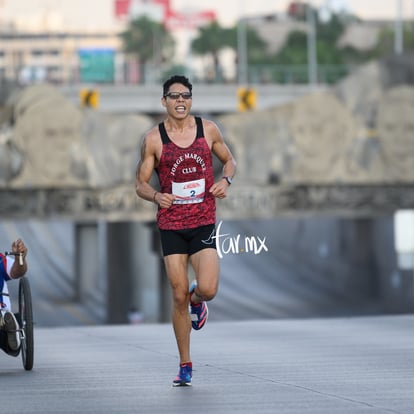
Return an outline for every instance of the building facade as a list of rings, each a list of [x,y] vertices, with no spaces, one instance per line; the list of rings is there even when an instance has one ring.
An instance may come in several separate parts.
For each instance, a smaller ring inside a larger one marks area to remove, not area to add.
[[[116,82],[124,79],[122,64],[123,60],[122,45],[120,40],[116,33],[80,33],[48,31],[24,32],[3,28],[0,32],[0,79],[16,81],[22,84],[28,84],[43,81],[59,84],[64,83],[77,83],[82,81],[109,82]],[[105,72],[105,76],[100,78],[98,73],[93,76],[93,71],[97,72]]]

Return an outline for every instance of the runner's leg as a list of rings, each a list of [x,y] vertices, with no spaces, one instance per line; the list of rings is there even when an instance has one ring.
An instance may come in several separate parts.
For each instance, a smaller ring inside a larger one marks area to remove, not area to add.
[[[219,261],[216,249],[207,248],[199,251],[191,256],[190,259],[191,264],[195,272],[197,282],[197,286],[191,298],[192,302],[196,304],[202,301],[209,301],[213,299],[217,293],[219,280]]]
[[[180,363],[182,363],[191,361],[190,354],[190,344],[191,322],[188,310],[189,300],[189,295],[188,290],[189,288],[187,272],[188,260],[188,255],[184,254],[173,254],[164,257],[167,275],[169,279],[172,290],[173,302],[172,317],[172,321],[180,358]]]

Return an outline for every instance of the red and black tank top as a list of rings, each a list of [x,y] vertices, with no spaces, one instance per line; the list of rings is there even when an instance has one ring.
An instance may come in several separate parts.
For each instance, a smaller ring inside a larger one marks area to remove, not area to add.
[[[160,161],[156,170],[160,182],[161,192],[175,194],[177,198],[175,203],[168,209],[158,208],[157,219],[159,228],[166,230],[179,230],[193,228],[216,223],[216,212],[215,199],[208,190],[214,183],[213,163],[211,151],[205,138],[202,121],[200,117],[195,117],[197,130],[195,138],[191,145],[185,148],[180,147],[169,139],[163,122],[159,124],[159,130],[163,146]]]

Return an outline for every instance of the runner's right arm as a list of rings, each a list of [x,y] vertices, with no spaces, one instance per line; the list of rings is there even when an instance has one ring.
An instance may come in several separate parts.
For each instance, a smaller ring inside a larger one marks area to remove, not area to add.
[[[152,129],[144,138],[141,147],[141,157],[138,163],[136,171],[136,192],[138,196],[148,201],[154,202],[163,208],[169,208],[172,204],[175,197],[171,194],[161,193],[154,189],[149,183],[157,162],[157,149],[161,154],[161,150],[156,147],[160,144],[159,134],[157,129]]]

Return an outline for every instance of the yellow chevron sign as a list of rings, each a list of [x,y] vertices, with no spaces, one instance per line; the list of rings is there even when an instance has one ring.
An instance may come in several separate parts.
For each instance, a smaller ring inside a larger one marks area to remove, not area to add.
[[[238,110],[241,112],[253,110],[256,108],[257,97],[257,93],[255,89],[250,88],[240,87],[237,92],[238,100]]]
[[[80,92],[80,98],[81,106],[84,107],[97,108],[99,105],[99,92],[95,90],[89,89],[82,89]]]

